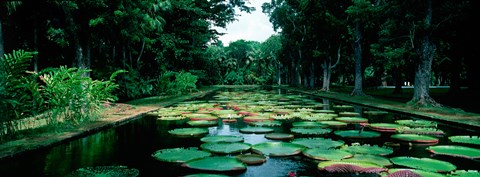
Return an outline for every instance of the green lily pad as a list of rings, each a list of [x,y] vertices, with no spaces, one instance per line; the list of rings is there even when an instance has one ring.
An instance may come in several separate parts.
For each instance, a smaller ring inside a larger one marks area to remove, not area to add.
[[[390,159],[395,165],[399,165],[412,168],[417,169],[435,172],[449,172],[455,170],[457,167],[449,162],[435,159],[427,158],[422,158],[410,157],[403,156],[399,157],[394,157]]]
[[[295,133],[305,135],[324,135],[329,133],[332,132],[332,129],[326,128],[306,128],[298,127],[294,127],[289,130],[293,133]]]
[[[208,120],[213,121],[218,119],[219,118],[210,114],[203,114],[193,113],[191,114],[184,114],[184,116],[190,118],[190,120]]]
[[[344,112],[340,112],[337,114],[341,117],[353,117],[360,116],[360,114],[356,112],[350,112],[346,111]]]
[[[181,165],[184,167],[186,167],[199,170],[214,171],[219,171],[223,172],[228,171],[242,171],[246,170],[246,166],[244,163],[237,159],[233,157],[216,156],[214,157],[207,157],[199,159],[191,160]]]
[[[125,176],[134,177],[139,176],[139,170],[134,168],[129,168],[126,166],[94,166],[96,167],[92,167],[80,168],[65,176],[68,177],[74,177],[95,176],[103,176],[107,177],[114,176]]]
[[[427,171],[418,169],[402,168],[392,168],[388,170],[390,173],[391,174],[399,171],[408,170],[413,172],[417,174],[422,176],[423,177],[447,177],[444,175],[439,173]],[[389,175],[388,177],[390,177]]]
[[[192,121],[193,120],[187,122],[187,124],[191,126],[198,127],[205,127],[216,126],[218,125],[217,121],[202,120],[198,120]]]
[[[239,114],[222,114],[217,116],[220,118],[225,119],[233,119],[245,117],[243,115]]]
[[[340,160],[342,161],[326,161],[320,162],[317,166],[317,168],[321,171],[326,171],[332,173],[379,173],[387,171],[387,169],[379,165],[365,161],[346,161]]]
[[[354,144],[354,145],[341,148],[349,152],[357,154],[364,154],[379,155],[384,156],[389,155],[393,153],[393,149],[388,147],[382,147],[375,145],[370,145],[366,144],[362,145],[357,145]]]
[[[381,136],[381,133],[375,132],[376,131],[371,131],[349,130],[338,130],[334,132],[335,135],[346,138],[357,139],[366,139],[377,138]]]
[[[260,121],[248,123],[251,125],[256,126],[261,126],[270,127],[281,126],[282,124],[282,122],[274,120],[268,120],[264,121]]]
[[[398,124],[405,126],[412,127],[437,127],[437,123],[432,121],[422,120],[396,120],[395,122]]]
[[[337,121],[339,121],[347,123],[368,123],[368,119],[359,117],[338,117],[334,119]]]
[[[234,110],[215,110],[211,112],[211,114],[219,116],[219,115],[223,115],[228,114],[226,115],[231,114],[236,114],[238,113]]]
[[[419,144],[432,145],[438,144],[439,140],[438,138],[433,137],[425,135],[411,134],[395,134],[390,136],[392,137],[390,138],[394,139],[415,144]]]
[[[458,177],[478,177],[480,176],[480,172],[476,170],[456,170],[452,172],[447,176]]]
[[[281,121],[284,120],[282,121],[290,120],[294,119],[294,116],[290,115],[274,115],[270,117],[275,120]]]
[[[266,157],[262,155],[258,154],[244,154],[235,156],[235,157],[244,163],[248,165],[255,165],[260,164],[266,162]]]
[[[327,125],[329,126],[327,127],[339,129],[340,128],[346,127],[349,124],[344,122],[338,121],[320,121],[320,123]]]
[[[242,119],[246,122],[255,122],[262,121],[266,121],[270,120],[270,117],[266,116],[262,116],[256,115],[258,116],[246,116]]]
[[[183,116],[160,116],[162,117],[158,117],[157,120],[168,121],[173,121],[184,120],[188,119],[187,117]]]
[[[239,129],[240,132],[245,133],[270,133],[274,131],[274,129],[266,127],[246,127]]]
[[[346,143],[340,140],[334,141],[336,140],[321,138],[298,138],[293,140],[292,139],[291,143],[298,144],[302,145],[308,148],[321,148],[325,149],[336,148],[341,146],[345,144]]]
[[[208,134],[208,129],[204,128],[175,128],[177,129],[169,130],[168,132],[173,135],[180,137],[196,137],[201,136],[207,134]]]
[[[386,111],[364,111],[364,114],[371,115],[385,115],[389,113]]]
[[[333,111],[334,109],[337,113],[338,112],[353,111],[354,109],[355,108],[351,105],[334,105],[333,107]]]
[[[198,174],[194,174],[183,176],[184,177],[229,177],[228,175],[216,174],[215,174],[199,173]]]
[[[304,149],[302,153],[307,157],[318,160],[339,160],[352,157],[354,155],[346,151],[338,149],[333,149],[315,148],[311,148],[309,149]]]
[[[455,136],[451,136],[447,138],[452,142],[457,143],[472,144],[476,145],[480,145],[480,136],[474,136],[462,135],[459,135]]]
[[[393,165],[390,160],[390,159],[383,156],[367,154],[355,154],[352,158],[344,159],[342,160],[345,161],[366,161],[377,164],[381,166],[386,167]]]
[[[152,154],[152,157],[156,159],[157,160],[165,162],[171,162],[182,163],[190,160],[207,157],[212,155],[210,152],[199,150],[196,148],[173,148],[169,149],[164,149],[158,150]]]
[[[265,134],[265,138],[275,140],[289,140],[294,138],[294,135],[293,134],[283,133],[267,133],[269,134]]]
[[[302,150],[306,147],[301,145],[285,142],[266,142],[262,143],[256,144],[252,146],[252,151],[259,154],[262,154],[270,156],[289,156],[296,155],[302,152]]]
[[[370,129],[381,132],[396,132],[397,130],[398,129],[403,127],[403,126],[399,124],[387,123],[372,123],[367,125]]]
[[[334,114],[335,114],[335,111],[333,110],[319,109],[321,110],[314,110],[313,113],[324,113],[329,114],[327,113]],[[323,108],[323,107],[324,106],[320,107]]]
[[[237,142],[212,142],[208,143],[204,143],[200,145],[201,148],[210,152],[215,153],[224,154],[228,154],[244,152],[250,150],[251,146],[251,145],[247,143]]]
[[[480,149],[473,148],[469,147],[453,145],[438,145],[436,146],[432,146],[427,148],[428,151],[435,154],[446,155],[450,156],[466,158],[473,159],[480,159]]]
[[[299,127],[310,128],[308,127],[312,128],[313,127],[324,128],[327,126],[318,122],[306,121],[299,121],[301,122],[296,122],[292,123],[292,126],[295,127]]]
[[[434,128],[422,127],[417,128],[404,127],[402,128],[397,129],[397,130],[398,133],[409,134],[429,135],[437,136],[441,136],[445,134],[442,130]]]
[[[207,136],[200,139],[200,141],[205,142],[240,142],[244,141],[244,138],[240,136],[228,135],[215,135],[211,136]]]

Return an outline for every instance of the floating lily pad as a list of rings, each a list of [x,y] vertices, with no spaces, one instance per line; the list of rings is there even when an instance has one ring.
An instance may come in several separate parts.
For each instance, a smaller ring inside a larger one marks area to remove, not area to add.
[[[293,140],[292,139],[291,143],[298,144],[302,145],[308,148],[321,148],[325,149],[336,148],[341,146],[345,144],[346,143],[340,140],[334,141],[336,140],[321,138],[298,138]]]
[[[459,157],[473,159],[480,159],[480,149],[473,148],[469,147],[453,145],[438,145],[436,146],[432,146],[427,148],[427,150],[435,154],[445,155]]]
[[[184,167],[186,167],[194,169],[210,171],[242,171],[246,170],[246,166],[244,163],[237,159],[233,157],[216,156],[214,157],[207,157],[199,159],[191,160],[181,165]]]
[[[183,116],[160,116],[162,117],[158,117],[157,120],[168,121],[173,121],[184,120],[188,119],[187,117]]]
[[[370,129],[381,132],[396,132],[397,130],[398,129],[403,127],[402,125],[389,123],[372,123],[367,125]]]
[[[279,121],[273,120],[265,120],[267,121],[251,122],[250,125],[257,126],[262,126],[269,127],[280,126],[283,124]]]
[[[266,116],[246,116],[242,119],[246,122],[250,122],[265,121],[270,120],[270,117]]]
[[[437,123],[432,121],[420,120],[396,120],[395,122],[398,124],[410,127],[437,127]]]
[[[244,116],[240,114],[222,114],[217,116],[220,118],[225,119],[232,119],[241,118]]]
[[[339,121],[347,123],[368,123],[368,119],[359,117],[338,117],[334,119],[337,121]]]
[[[200,145],[201,148],[210,152],[214,153],[227,154],[244,152],[250,150],[251,146],[251,145],[247,143],[237,142],[211,142],[209,143],[204,143]]]
[[[364,144],[366,145],[355,145],[343,147],[343,149],[349,152],[357,154],[364,154],[379,155],[384,156],[389,155],[393,153],[393,149],[388,147],[382,147],[375,145],[371,146],[373,145]]]
[[[184,114],[184,116],[185,116],[189,118],[191,119],[189,120],[208,120],[213,121],[218,119],[219,118],[210,114],[202,114],[194,113],[192,114]]]
[[[346,127],[348,124],[344,122],[338,121],[320,121],[320,123],[327,125],[329,126],[327,127],[339,129],[340,128]]]
[[[182,163],[190,160],[207,157],[213,155],[209,152],[205,151],[196,149],[197,148],[172,148],[170,149],[164,149],[158,150],[152,154],[152,158],[153,157],[157,160],[167,162],[171,162]]]
[[[211,112],[211,114],[219,116],[219,115],[223,115],[228,114],[226,115],[231,114],[236,114],[238,113],[234,110],[215,110]]]
[[[441,136],[445,134],[442,130],[434,128],[422,127],[417,128],[404,127],[402,128],[397,129],[397,130],[398,133],[409,134],[429,135],[437,136]]]
[[[204,128],[175,128],[177,129],[169,130],[168,132],[173,135],[180,137],[196,137],[201,136],[207,134],[208,134],[208,129]]]
[[[342,160],[347,161],[366,161],[377,164],[378,165],[385,167],[393,165],[390,160],[390,159],[383,156],[367,154],[355,154],[352,158],[344,159]]]
[[[245,133],[269,133],[274,131],[274,129],[266,127],[246,127],[239,129],[240,132]]]
[[[283,120],[283,121],[287,120],[291,120],[295,118],[291,115],[274,115],[270,117],[272,118],[272,119],[280,121]]]
[[[340,112],[337,114],[341,117],[353,117],[360,116],[360,114],[356,112]]]
[[[395,134],[390,136],[392,137],[390,138],[406,142],[408,142],[419,145],[433,145],[438,144],[439,140],[438,138],[433,137],[425,135],[409,134]]]
[[[353,162],[345,161],[322,161],[324,162],[320,162],[317,166],[320,171],[326,171],[332,173],[378,173],[387,171],[387,169],[382,167],[382,166],[372,163],[364,161],[357,161]]]
[[[298,127],[294,127],[289,130],[293,133],[295,133],[305,135],[324,135],[329,133],[332,132],[332,129],[326,128],[306,128]]]
[[[307,157],[318,160],[339,160],[352,157],[354,155],[346,151],[338,149],[333,149],[315,148],[311,148],[309,149],[305,149],[302,153]]]
[[[198,127],[203,127],[216,126],[218,125],[217,121],[201,120],[197,120],[193,121],[188,121],[187,124],[191,126]]]
[[[229,177],[228,175],[216,174],[215,174],[199,173],[198,174],[194,174],[183,176],[184,177]]]
[[[386,111],[364,111],[364,114],[371,115],[385,115],[389,113]]]
[[[215,135],[213,136],[207,136],[200,139],[203,142],[241,142],[245,139],[244,138],[240,136],[228,135]]]
[[[349,130],[338,130],[334,132],[335,135],[346,138],[357,139],[366,139],[377,138],[381,136],[381,133],[375,132],[376,131],[371,131]]]
[[[275,140],[289,140],[294,138],[294,135],[293,134],[283,133],[267,133],[269,134],[265,134],[265,138]]]
[[[295,127],[303,127],[307,128],[312,127],[324,128],[327,126],[318,122],[306,121],[299,121],[301,122],[296,122],[292,123],[292,126]]]
[[[308,121],[328,121],[333,119],[338,116],[337,114],[317,113],[313,113],[315,114],[304,115],[299,117],[300,119]]]
[[[235,157],[244,163],[248,165],[254,165],[261,164],[265,162],[266,162],[266,157],[262,155],[258,154],[244,154],[235,156]]]
[[[353,111],[354,109],[355,108],[351,105],[335,105],[334,104],[333,109],[338,112]]]
[[[302,150],[306,147],[301,145],[292,143],[284,142],[266,142],[262,143],[256,144],[252,146],[252,151],[259,154],[262,154],[270,156],[287,156],[296,155],[302,152]]]
[[[480,145],[480,137],[478,136],[459,135],[457,136],[451,136],[447,138],[452,142],[457,143],[472,144],[476,145]]]
[[[94,166],[96,167],[92,167],[80,168],[65,176],[70,177],[74,177],[95,176],[103,176],[108,177],[125,176],[134,177],[139,176],[139,170],[134,168],[129,168],[126,166]]]
[[[312,112],[317,113],[329,113],[333,114],[336,112],[333,110],[322,109],[320,110],[315,110]],[[323,108],[323,106],[329,106],[327,105],[321,104],[324,105],[320,108]]]
[[[452,172],[447,176],[458,177],[478,177],[480,176],[480,172],[476,170],[456,170]]]
[[[452,164],[449,162],[435,159],[427,158],[422,158],[410,157],[403,156],[399,157],[394,157],[390,159],[395,165],[399,165],[412,168],[417,169],[435,172],[448,172],[452,171],[456,169],[456,166]]]
[[[416,169],[397,168],[396,168],[392,168],[388,170],[390,173],[391,174],[401,171],[403,171],[407,170],[417,174],[423,177],[447,177],[444,175],[439,173],[422,170]],[[393,176],[395,175],[390,175],[386,177],[402,177],[406,175]]]

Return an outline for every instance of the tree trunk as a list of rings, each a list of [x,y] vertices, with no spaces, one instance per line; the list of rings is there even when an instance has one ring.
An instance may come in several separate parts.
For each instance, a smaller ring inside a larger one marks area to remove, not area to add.
[[[3,58],[5,53],[4,46],[3,32],[2,25],[3,22],[1,18],[0,19],[0,62],[3,62]]]
[[[281,85],[282,81],[281,83],[281,64],[278,60],[276,63],[277,70],[276,74],[277,72],[277,84],[280,85]]]
[[[361,23],[362,22],[357,21],[356,24],[354,38],[355,40],[353,46],[354,50],[355,66],[355,82],[354,89],[351,94],[352,95],[361,96],[365,96],[365,94],[363,91],[363,85],[362,87],[363,82],[362,61],[362,33],[363,27]]]
[[[310,69],[310,71],[309,84],[310,82],[309,86],[310,88],[314,88],[315,86],[315,79],[316,81],[315,72],[315,67],[314,63],[312,63]]]
[[[33,40],[34,50],[37,51],[38,51],[38,25],[37,18],[35,15],[34,19],[33,36]],[[38,73],[38,55],[34,55],[33,58],[34,72],[37,73]]]
[[[399,68],[395,69],[393,73],[392,73],[394,81],[395,87],[393,91],[393,94],[401,94],[402,92],[402,79],[400,70],[398,69]]]
[[[328,61],[326,60],[325,59],[323,65],[322,63],[323,75],[323,80],[322,87],[321,91],[329,91],[330,79],[330,68],[329,64],[330,65]]]

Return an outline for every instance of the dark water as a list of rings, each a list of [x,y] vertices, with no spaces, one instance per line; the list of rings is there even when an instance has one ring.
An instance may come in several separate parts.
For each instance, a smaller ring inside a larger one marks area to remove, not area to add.
[[[179,125],[158,121],[152,117],[146,117],[121,126],[110,129],[76,140],[53,147],[48,149],[26,154],[0,162],[0,177],[15,176],[64,176],[77,169],[87,167],[121,165],[138,169],[141,176],[151,176],[174,177],[197,173],[207,173],[202,171],[188,169],[177,164],[162,162],[156,160],[151,157],[152,153],[160,149],[182,147],[199,147],[202,143],[199,138],[180,138],[170,135],[167,131],[176,128],[184,127],[188,125]],[[376,176],[363,174],[339,175],[320,173],[316,167],[319,162],[301,155],[282,157],[269,157],[266,162],[260,165],[248,166],[246,171],[231,173],[223,173],[231,176],[246,177],[285,177],[290,172],[295,172],[300,176]],[[480,170],[480,162],[476,160],[442,156],[434,156],[425,150],[426,146],[399,146],[389,157],[403,156],[428,157],[450,162],[457,166],[457,169]],[[209,135],[236,135],[243,136],[245,143],[255,144],[272,140],[266,139],[263,134],[247,134],[238,132],[240,128],[247,126],[246,122],[240,121],[233,123],[224,123],[219,120],[218,126],[209,127]],[[454,127],[444,124],[439,124],[438,128],[445,131],[446,135],[440,138],[440,144],[449,144],[447,137],[453,135],[478,135],[478,132],[467,130],[461,127]],[[371,118],[369,122],[392,122],[397,119],[403,119],[407,117],[396,114],[389,114],[389,117],[380,119]],[[389,141],[389,134],[384,133],[381,138],[373,140],[367,140],[361,144],[374,144],[383,145],[384,141]],[[290,127],[286,124],[281,127],[274,127],[275,132],[288,132]],[[335,103],[328,100],[317,98],[311,98],[320,102]],[[339,139],[332,132],[324,138]],[[355,111],[361,112],[368,109],[356,106]],[[341,139],[347,143],[358,142],[354,140]],[[349,128],[359,128],[350,126]]]

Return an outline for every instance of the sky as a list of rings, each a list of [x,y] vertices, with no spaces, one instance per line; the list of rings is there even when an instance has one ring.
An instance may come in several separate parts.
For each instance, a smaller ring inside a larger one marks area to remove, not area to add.
[[[226,29],[222,28],[215,28],[218,32],[227,33],[218,38],[223,42],[224,46],[228,46],[229,43],[238,40],[242,39],[252,41],[256,41],[263,42],[267,39],[273,34],[275,34],[272,24],[269,22],[269,18],[266,14],[262,13],[261,5],[266,2],[271,2],[271,0],[250,0],[248,6],[252,6],[256,8],[256,10],[250,14],[243,12],[238,13],[242,16],[237,16],[237,20],[227,25]]]

